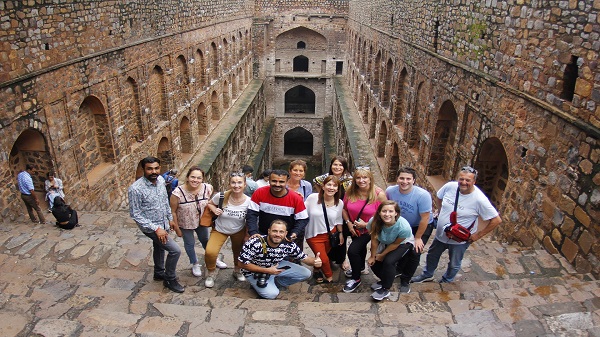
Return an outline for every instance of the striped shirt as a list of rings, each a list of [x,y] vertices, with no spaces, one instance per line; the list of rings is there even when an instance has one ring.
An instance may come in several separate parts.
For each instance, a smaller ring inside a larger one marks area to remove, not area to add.
[[[287,225],[288,236],[295,232],[298,236],[304,233],[304,229],[308,222],[308,214],[302,198],[297,192],[289,191],[282,197],[277,197],[272,194],[269,186],[259,188],[255,191],[251,199],[246,218],[249,234],[253,235],[257,233],[266,234],[269,227],[272,222],[277,219],[285,221]]]
[[[147,233],[155,232],[159,227],[167,231],[170,229],[169,222],[173,219],[163,176],[158,176],[156,185],[151,182],[146,178],[142,176],[131,185],[128,190],[128,197],[129,201],[130,215],[137,224],[142,232]]]
[[[32,178],[29,172],[25,171],[23,171],[19,173],[17,177],[18,181],[19,189],[21,193],[27,195],[31,195],[31,191],[34,190],[34,186]]]

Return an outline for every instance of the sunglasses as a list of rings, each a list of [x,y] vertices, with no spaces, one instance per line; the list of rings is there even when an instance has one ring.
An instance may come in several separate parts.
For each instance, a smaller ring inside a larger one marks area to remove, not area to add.
[[[356,170],[361,170],[370,171],[370,167],[368,166],[358,166],[357,165]]]
[[[466,166],[462,167],[460,171],[462,171],[475,174],[476,176],[478,173],[478,171],[473,168],[469,166]]]
[[[232,172],[231,174],[230,172],[230,177],[243,177],[245,176],[244,173],[240,172]]]

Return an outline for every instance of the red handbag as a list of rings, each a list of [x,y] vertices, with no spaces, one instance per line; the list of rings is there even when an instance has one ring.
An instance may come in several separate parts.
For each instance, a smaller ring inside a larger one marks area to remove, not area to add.
[[[454,211],[450,215],[450,223],[445,225],[443,228],[445,233],[448,238],[458,242],[465,242],[469,240],[471,235],[470,231],[474,225],[475,221],[467,228],[457,223],[457,208],[458,200],[460,192],[460,187],[457,189],[454,207]]]

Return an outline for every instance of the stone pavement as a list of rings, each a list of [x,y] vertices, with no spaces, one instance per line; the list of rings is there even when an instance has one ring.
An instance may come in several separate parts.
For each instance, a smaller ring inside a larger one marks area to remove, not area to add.
[[[317,285],[311,281],[292,286],[273,301],[258,299],[248,284],[232,279],[232,269],[221,270],[212,289],[204,288],[204,279],[191,276],[187,257],[183,252],[178,269],[180,280],[187,288],[182,295],[164,289],[161,282],[152,281],[151,242],[137,228],[126,212],[94,212],[80,216],[82,226],[71,231],[63,231],[51,225],[38,225],[23,221],[0,228],[0,336],[269,336],[547,336],[600,336],[600,283],[587,275],[577,274],[563,258],[546,252],[505,245],[493,241],[477,242],[467,252],[463,269],[456,283],[441,285],[435,282],[413,285],[411,294],[398,294],[396,281],[391,299],[378,303],[371,301],[369,284],[375,280],[371,274],[367,275],[356,293],[341,293],[341,282],[330,285]],[[223,250],[225,262],[232,266],[231,250]],[[341,274],[337,271],[334,279],[339,280]],[[204,254],[199,246],[196,253]]]

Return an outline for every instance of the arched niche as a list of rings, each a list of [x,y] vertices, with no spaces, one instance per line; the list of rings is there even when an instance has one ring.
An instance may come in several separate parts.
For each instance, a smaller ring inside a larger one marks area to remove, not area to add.
[[[493,137],[485,140],[479,150],[478,156],[474,166],[478,171],[478,175],[476,183],[496,206],[502,204],[503,195],[508,183],[510,173],[508,160],[504,146],[498,138]]]
[[[44,182],[46,178],[46,172],[55,171],[52,162],[45,137],[39,130],[31,128],[23,131],[16,140],[12,147],[9,158],[9,163],[12,175],[16,179],[17,174],[25,169],[25,165],[30,164],[35,168],[32,177],[36,191],[44,191]]]
[[[288,90],[285,94],[285,106],[284,113],[307,113],[314,114],[316,110],[315,106],[316,104],[316,96],[314,92],[310,89],[302,85],[298,85]]]
[[[449,100],[447,100],[441,106],[436,124],[432,142],[432,146],[430,154],[428,174],[430,176],[439,175],[446,179],[449,179],[449,175],[451,162],[451,158],[454,158],[455,154],[453,150],[453,141],[456,135],[457,123],[457,114],[453,103]]]
[[[286,132],[284,136],[284,155],[313,155],[313,144],[314,142],[312,133],[305,129],[301,127],[296,127]]]
[[[293,71],[296,72],[308,72],[309,70],[309,60],[306,56],[302,55],[300,55],[293,58]]]

